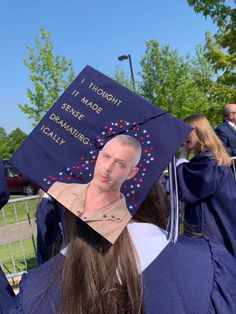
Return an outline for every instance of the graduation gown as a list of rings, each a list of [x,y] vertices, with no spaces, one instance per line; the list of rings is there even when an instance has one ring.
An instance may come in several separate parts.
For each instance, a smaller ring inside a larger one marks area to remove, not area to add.
[[[8,201],[10,196],[7,185],[6,180],[4,169],[4,165],[2,159],[0,159],[0,208],[2,208]]]
[[[177,168],[179,194],[180,198],[185,204],[184,218],[188,231],[193,234],[198,232],[224,244],[229,251],[236,257],[236,181],[230,168],[226,166],[218,166],[214,156],[211,152],[206,151],[198,154],[189,161],[181,164]]]
[[[14,292],[11,287],[4,273],[0,266],[0,312],[1,314],[6,313],[8,313],[13,303],[16,302]]]
[[[185,314],[183,313],[191,314],[218,313],[231,314],[236,313],[236,260],[227,251],[222,245],[206,238],[198,239],[184,237],[180,237],[178,242],[174,244],[164,240],[165,234],[157,227],[153,225],[144,223],[134,223],[134,228],[139,237],[139,242],[140,246],[137,251],[143,268],[144,298],[145,314]],[[61,287],[61,273],[57,271],[57,267],[66,258],[63,254],[59,253],[38,268],[23,275],[20,288],[20,292],[16,301],[9,314],[26,313],[39,313],[49,314],[58,313],[58,309],[57,305]],[[159,240],[163,242],[160,249],[153,256],[153,248],[158,246]],[[148,250],[151,256],[151,260],[147,254]]]
[[[63,238],[63,234],[62,225],[64,222],[63,216],[64,212],[64,208],[61,206],[57,206],[56,202],[47,195],[42,198],[39,204],[36,211],[37,233],[37,264],[40,265],[44,263],[54,255],[60,251],[62,244]]]

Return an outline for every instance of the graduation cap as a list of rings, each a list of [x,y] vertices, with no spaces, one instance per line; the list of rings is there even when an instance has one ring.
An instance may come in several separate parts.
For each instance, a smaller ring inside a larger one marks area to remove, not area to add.
[[[161,175],[190,131],[190,127],[170,114],[115,81],[89,66],[86,66],[54,104],[19,148],[10,160],[12,164],[39,186],[46,192],[57,181],[67,183],[87,183],[91,181],[96,160],[99,151],[108,140],[119,134],[127,134],[137,139],[142,147],[142,155],[138,166],[140,170],[134,178],[125,182],[122,187],[122,192],[126,199],[127,207],[131,215],[135,213],[153,185]],[[169,225],[171,239],[176,238],[176,210],[175,217]],[[171,183],[173,188],[177,185],[173,179]],[[172,199],[175,203],[177,194]],[[172,174],[174,170],[172,165]]]

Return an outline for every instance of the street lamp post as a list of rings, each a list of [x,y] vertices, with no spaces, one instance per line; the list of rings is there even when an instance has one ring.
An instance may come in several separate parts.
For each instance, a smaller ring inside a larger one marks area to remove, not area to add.
[[[128,55],[122,55],[118,57],[118,60],[121,61],[129,59],[129,63],[130,67],[131,77],[133,85],[133,89],[135,93],[135,83],[132,64],[131,57],[131,55],[130,54]]]

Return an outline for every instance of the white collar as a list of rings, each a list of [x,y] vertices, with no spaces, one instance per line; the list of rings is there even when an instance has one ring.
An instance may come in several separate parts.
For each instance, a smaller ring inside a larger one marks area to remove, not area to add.
[[[234,128],[235,128],[235,123],[234,123],[230,121],[226,120],[229,124],[231,126]]]
[[[155,225],[148,223],[130,222],[127,226],[131,238],[139,259],[140,267],[142,272],[156,259],[158,255],[162,252],[169,242],[167,239],[167,233]],[[68,246],[61,250],[61,252],[65,257],[67,250]]]
[[[155,225],[148,223],[130,222],[127,226],[130,235],[138,256],[140,264],[141,272],[143,272],[157,257],[163,250],[169,242],[167,239],[167,233]]]

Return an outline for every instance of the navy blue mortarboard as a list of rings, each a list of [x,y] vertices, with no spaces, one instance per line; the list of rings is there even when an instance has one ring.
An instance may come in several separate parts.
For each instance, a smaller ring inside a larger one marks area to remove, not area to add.
[[[123,184],[122,193],[126,196],[127,207],[132,215],[136,211],[153,185],[160,176],[190,131],[190,127],[184,123],[108,77],[87,65],[54,104],[16,152],[10,162],[45,191],[47,191],[55,181],[71,183],[87,183],[92,179],[94,166],[99,149],[110,139],[118,134],[127,134],[137,139],[142,147],[142,155],[138,166],[140,170],[136,176]]]

